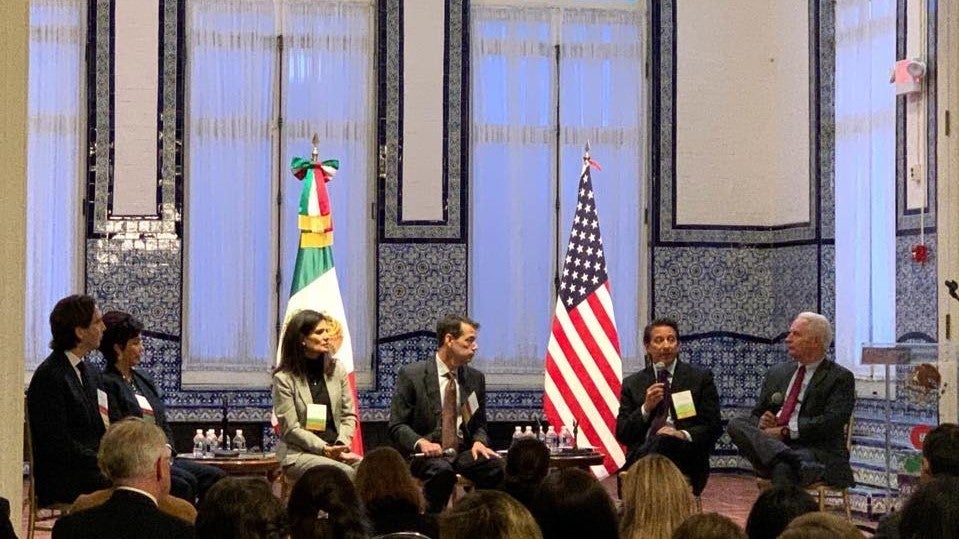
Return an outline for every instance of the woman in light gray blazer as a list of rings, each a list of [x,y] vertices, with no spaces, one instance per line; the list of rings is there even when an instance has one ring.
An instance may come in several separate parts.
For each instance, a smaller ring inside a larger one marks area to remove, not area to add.
[[[329,465],[341,469],[352,479],[360,457],[350,451],[357,420],[356,409],[345,368],[333,357],[335,336],[331,334],[335,321],[316,311],[304,310],[295,314],[287,324],[282,341],[280,362],[273,375],[273,396],[274,412],[279,422],[280,438],[277,453],[287,477],[294,482],[307,470],[318,465]],[[308,415],[311,411],[311,424],[307,424]]]

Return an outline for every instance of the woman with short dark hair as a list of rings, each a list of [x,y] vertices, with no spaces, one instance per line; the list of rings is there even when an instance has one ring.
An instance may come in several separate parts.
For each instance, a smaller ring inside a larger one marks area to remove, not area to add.
[[[331,466],[321,465],[308,469],[294,485],[287,505],[287,509],[292,531],[292,539],[363,539],[369,537],[371,528],[364,512],[364,507],[349,477],[341,469]]]

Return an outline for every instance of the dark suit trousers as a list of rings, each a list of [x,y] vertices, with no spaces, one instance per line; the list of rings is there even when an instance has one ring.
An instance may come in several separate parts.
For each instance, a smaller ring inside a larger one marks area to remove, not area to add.
[[[788,443],[765,434],[758,426],[759,418],[751,416],[732,418],[727,427],[727,431],[742,456],[750,461],[759,476],[771,478],[774,484],[781,485],[807,483],[817,480],[822,477],[800,477],[799,470],[803,463],[809,464],[818,462],[811,450],[796,443]]]
[[[446,506],[456,484],[456,474],[460,474],[476,484],[477,488],[494,488],[501,482],[504,471],[504,460],[482,458],[474,460],[470,451],[461,451],[452,461],[446,458],[413,458],[411,465],[411,474],[424,481],[424,493],[430,513],[440,513]]]

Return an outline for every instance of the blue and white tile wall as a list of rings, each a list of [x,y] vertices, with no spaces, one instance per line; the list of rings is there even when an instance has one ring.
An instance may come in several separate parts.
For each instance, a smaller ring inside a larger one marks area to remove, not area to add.
[[[755,398],[762,373],[772,364],[786,359],[782,338],[791,318],[800,310],[818,310],[831,319],[834,309],[833,189],[832,146],[833,14],[828,0],[810,1],[810,16],[816,18],[812,61],[822,86],[809,83],[819,98],[810,124],[820,147],[810,198],[820,210],[804,225],[778,230],[701,230],[672,227],[672,143],[675,85],[672,61],[675,44],[674,0],[656,2],[653,91],[660,93],[660,109],[652,111],[653,150],[658,156],[653,185],[652,312],[658,316],[674,316],[683,322],[685,358],[714,370],[727,417],[747,409]],[[158,217],[119,220],[109,216],[110,188],[111,0],[91,2],[90,40],[97,59],[89,74],[91,127],[91,147],[86,234],[86,287],[105,307],[136,311],[151,329],[145,340],[149,363],[169,401],[171,418],[178,421],[218,420],[220,392],[184,390],[181,386],[182,176],[180,147],[172,143],[183,133],[182,65],[184,0],[163,0],[161,129],[165,136],[158,138],[162,177],[157,189]],[[447,42],[451,44],[446,70],[446,216],[440,223],[407,223],[398,218],[402,194],[399,155],[387,152],[386,177],[377,194],[376,341],[373,387],[359,394],[364,420],[385,420],[397,371],[403,365],[434,353],[432,329],[437,313],[467,311],[468,253],[468,87],[467,0],[446,2]],[[924,266],[912,262],[907,255],[917,239],[917,216],[899,207],[897,254],[897,335],[907,340],[930,341],[936,337],[935,231],[927,228],[925,237],[933,256]],[[378,0],[380,55],[378,105],[386,120],[378,139],[388,148],[401,148],[402,89],[402,0]],[[489,393],[490,417],[502,421],[524,420],[542,409],[541,391],[506,391]],[[269,391],[231,391],[233,420],[265,420],[269,415]],[[725,438],[716,461],[719,466],[742,466]],[[864,400],[856,412],[868,416],[878,404]],[[934,168],[929,167],[931,200],[935,200]],[[862,427],[864,434],[877,427],[867,421]],[[934,222],[934,212],[928,213],[926,223]]]

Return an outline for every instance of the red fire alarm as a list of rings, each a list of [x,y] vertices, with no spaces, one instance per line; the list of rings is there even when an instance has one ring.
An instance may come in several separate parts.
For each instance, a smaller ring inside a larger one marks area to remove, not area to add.
[[[911,251],[912,258],[916,263],[923,264],[927,263],[928,257],[928,248],[925,244],[921,243],[914,246]]]

